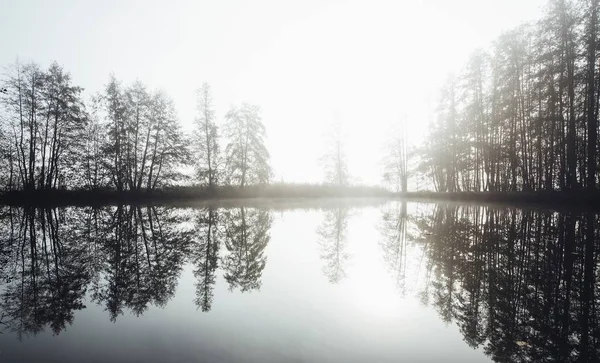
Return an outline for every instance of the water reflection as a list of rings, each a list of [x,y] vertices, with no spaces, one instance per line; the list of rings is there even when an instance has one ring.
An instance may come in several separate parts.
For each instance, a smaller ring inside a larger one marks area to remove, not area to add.
[[[211,310],[214,294],[213,292],[216,281],[216,272],[218,267],[219,253],[223,232],[220,226],[221,215],[215,208],[211,207],[205,210],[199,210],[195,211],[195,227],[197,238],[194,239],[190,253],[195,268],[194,273],[196,280],[196,296],[195,303],[203,312],[207,312]]]
[[[105,306],[113,322],[127,308],[137,316],[142,315],[151,303],[162,308],[173,297],[178,278],[190,246],[191,238],[191,231],[179,229],[184,217],[175,211],[156,207],[145,207],[119,206],[111,210],[107,209],[99,212],[102,223],[99,229],[91,231],[95,237],[100,233],[102,237],[98,251],[102,254],[101,263],[95,272],[100,276],[98,283],[92,286],[92,301]]]
[[[382,216],[382,222],[380,227],[382,238],[380,243],[383,253],[383,257],[396,285],[403,297],[406,293],[407,251],[408,250],[407,227],[408,221],[407,206],[406,202],[394,204],[384,210]]]
[[[244,292],[256,289],[260,289],[262,273],[266,265],[266,256],[264,251],[270,239],[269,232],[272,221],[270,214],[264,210],[241,208],[225,210],[223,214],[223,223],[225,231],[225,245],[228,253],[223,260],[224,276],[229,285],[230,290],[237,288]]]
[[[323,271],[325,275],[332,284],[338,283],[346,276],[345,265],[349,257],[345,250],[347,239],[348,208],[340,207],[331,210],[324,211],[324,217],[322,222],[317,229],[317,233],[319,237],[319,244],[321,248],[321,257],[324,262]]]
[[[4,281],[0,301],[0,307],[4,329],[15,333],[20,340],[25,335],[38,333],[48,325],[56,335],[73,321],[74,311],[85,308],[82,302],[91,274],[87,267],[88,255],[85,244],[79,243],[76,230],[78,223],[57,210],[47,209],[20,209],[10,208],[2,212],[2,239],[0,243],[2,253],[1,272]]]
[[[420,216],[416,222],[421,233],[429,236],[426,251],[429,262],[428,271],[431,278],[424,286],[425,301],[431,301],[443,320],[458,324],[466,342],[473,347],[484,346],[484,352],[497,362],[537,361],[599,361],[599,315],[596,308],[598,276],[597,268],[598,217],[592,214],[582,215],[472,207],[438,206],[432,213]]]
[[[495,362],[546,361],[600,361],[600,346],[598,268],[598,215],[548,212],[468,206],[419,206],[403,203],[390,203],[381,210],[375,227],[379,235],[370,239],[356,238],[356,245],[373,247],[397,289],[395,297],[406,299],[415,298],[432,309],[440,320],[457,327],[467,345],[484,353]],[[233,294],[260,290],[267,267],[267,255],[274,218],[268,210],[248,207],[188,209],[153,207],[116,206],[101,208],[33,209],[5,208],[0,210],[0,330],[20,338],[38,334],[48,327],[56,336],[75,322],[76,312],[97,306],[114,322],[122,315],[143,316],[151,306],[166,308],[175,297],[178,285],[189,282],[180,278],[189,265],[194,291],[193,304],[204,313],[212,310],[219,283]],[[316,240],[321,265],[305,265],[306,269],[324,270],[320,276],[330,288],[352,279],[353,269],[348,265],[349,256],[357,257],[350,242],[361,213],[350,213],[348,206],[331,206],[318,213],[320,220],[310,230]]]

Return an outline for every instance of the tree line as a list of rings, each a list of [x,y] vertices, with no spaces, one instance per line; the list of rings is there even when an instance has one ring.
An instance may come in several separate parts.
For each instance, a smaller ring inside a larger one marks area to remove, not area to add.
[[[82,88],[74,84],[69,73],[55,62],[45,69],[34,63],[22,64],[17,62],[8,68],[2,83],[0,121],[0,189],[9,190],[41,191],[52,189],[114,189],[118,191],[154,190],[178,182],[188,177],[181,171],[192,166],[196,170],[191,182],[208,187],[220,185],[245,185],[267,183],[271,176],[268,151],[265,145],[266,133],[259,106],[247,104],[232,107],[225,115],[223,122],[217,121],[210,85],[204,83],[197,93],[197,112],[193,134],[187,134],[182,130],[172,98],[163,90],[151,90],[139,80],[127,86],[111,75],[104,89],[92,95],[88,101],[84,101]]]
[[[422,151],[421,171],[428,175],[437,191],[529,191],[552,190],[597,190],[599,176],[598,137],[598,115],[600,96],[600,75],[598,63],[598,0],[550,0],[545,8],[543,17],[535,23],[520,26],[501,35],[488,50],[481,49],[473,53],[460,73],[449,76],[442,89],[434,121],[427,142]]]

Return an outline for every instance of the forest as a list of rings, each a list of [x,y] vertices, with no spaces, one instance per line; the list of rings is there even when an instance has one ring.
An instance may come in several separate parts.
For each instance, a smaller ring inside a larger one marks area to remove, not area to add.
[[[543,17],[535,23],[522,25],[499,36],[487,50],[481,49],[472,54],[461,72],[448,77],[441,92],[436,114],[427,143],[421,150],[422,162],[419,170],[428,175],[436,190],[444,192],[479,191],[499,192],[514,191],[548,191],[597,190],[599,176],[598,133],[599,84],[600,80],[598,57],[598,0],[550,0],[545,8]]]
[[[249,197],[375,196],[385,194],[383,188],[351,185],[340,125],[332,126],[326,150],[320,162],[325,175],[324,184],[318,185],[270,183],[273,173],[269,162],[270,154],[265,144],[266,132],[259,106],[246,103],[232,106],[224,115],[223,120],[217,120],[211,87],[205,82],[196,92],[196,114],[191,132],[184,132],[172,99],[163,91],[150,89],[139,80],[127,86],[111,75],[104,89],[85,100],[82,88],[74,84],[68,72],[57,63],[52,63],[47,70],[34,63],[21,64],[18,60],[7,71],[0,99],[2,110],[0,114],[0,187],[3,202],[18,204],[41,198],[56,203],[92,204],[98,201],[119,203],[155,200]]]
[[[422,144],[413,148],[406,131],[409,120],[399,121],[395,130],[389,133],[381,163],[381,185],[393,192],[408,192],[409,178],[423,178],[428,189],[438,193],[596,192],[600,175],[598,120],[600,101],[600,66],[598,36],[598,0],[549,0],[539,21],[521,26],[501,34],[488,48],[475,51],[459,73],[449,75],[440,91],[428,135]],[[226,186],[238,188],[270,185],[274,174],[269,162],[270,155],[265,143],[267,133],[259,106],[246,103],[230,107],[221,120],[217,119],[211,87],[204,82],[196,92],[196,111],[193,133],[184,132],[170,96],[163,91],[150,89],[140,81],[125,85],[112,74],[103,89],[84,98],[83,90],[57,62],[44,69],[37,64],[17,62],[7,68],[0,92],[0,190],[5,192],[94,191],[134,192],[161,191],[169,187],[186,185],[212,190]],[[320,163],[324,174],[323,182],[330,186],[353,186],[342,136],[334,124]],[[274,196],[296,193],[319,194],[309,188],[297,189],[280,185]],[[383,189],[365,190],[353,194],[383,195]],[[330,190],[320,190],[321,195],[332,195]],[[219,196],[234,192],[230,189]]]
[[[246,104],[234,106],[226,113],[220,135],[215,119],[210,86],[205,83],[197,92],[197,114],[194,133],[189,135],[182,131],[172,99],[163,91],[150,90],[140,81],[125,86],[112,75],[103,91],[93,94],[89,102],[84,102],[81,88],[73,83],[68,72],[55,62],[47,70],[34,63],[21,64],[17,62],[9,70],[0,99],[4,107],[0,135],[0,147],[2,170],[0,181],[1,189],[6,191],[91,190],[113,189],[119,192],[127,191],[156,190],[179,182],[185,178],[184,168],[194,168],[196,184],[212,187],[218,184],[243,186],[268,183],[270,177],[269,154],[264,144],[265,131],[259,106]],[[227,141],[221,142],[222,135]]]

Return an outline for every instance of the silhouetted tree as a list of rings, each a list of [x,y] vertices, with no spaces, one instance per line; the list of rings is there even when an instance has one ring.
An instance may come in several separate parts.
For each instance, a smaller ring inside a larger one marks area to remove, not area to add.
[[[194,142],[198,152],[198,160],[196,166],[196,170],[199,181],[206,184],[211,188],[215,186],[219,181],[218,179],[220,162],[218,132],[218,128],[215,122],[215,112],[213,108],[213,103],[211,89],[207,83],[204,83],[201,88],[197,91],[197,109],[196,126]]]
[[[452,192],[460,190],[457,184],[457,158],[458,148],[456,118],[457,118],[456,101],[456,77],[450,76],[442,91],[436,123],[431,126],[431,134],[427,141],[427,153],[424,158],[424,161],[428,166],[435,189],[443,192],[448,191]]]
[[[176,117],[173,101],[164,92],[156,92],[151,99],[151,121],[152,129],[150,139],[151,144],[150,148],[151,152],[148,160],[146,189],[153,189],[167,185],[182,178],[180,167],[189,163],[189,156],[188,141],[182,132]]]
[[[111,159],[108,166],[113,184],[118,191],[127,190],[151,190],[168,184],[181,178],[180,167],[189,163],[189,154],[188,143],[180,128],[172,100],[163,92],[149,93],[141,82],[137,82],[125,90],[112,75],[102,97],[105,115],[108,125],[108,141],[105,145],[104,152]]]
[[[194,138],[185,135],[178,121],[173,101],[165,92],[149,90],[142,82],[137,81],[130,85],[124,85],[112,74],[104,89],[90,98],[88,114],[81,98],[82,88],[73,85],[69,74],[55,62],[46,71],[34,63],[22,64],[16,61],[2,80],[3,87],[0,96],[2,122],[0,128],[0,188],[7,190],[92,189],[113,188],[119,191],[155,190],[187,180],[186,168],[194,165],[200,182],[212,187],[220,182],[241,185],[268,183],[272,173],[269,163],[269,153],[265,145],[266,132],[258,106],[246,104],[231,109],[226,115],[224,134],[226,139],[225,158],[220,157],[219,137],[210,87],[205,83],[198,92],[198,113]]]
[[[7,122],[2,129],[4,162],[9,172],[6,184],[11,189],[53,189],[67,186],[67,181],[77,182],[76,173],[79,157],[83,132],[87,118],[80,96],[82,88],[72,85],[70,75],[54,62],[45,72],[37,64],[31,63],[23,65],[17,62],[12,68],[6,79],[6,95],[0,98],[5,107]]]
[[[585,10],[585,15],[589,20],[586,25],[587,46],[587,103],[586,107],[587,119],[587,131],[588,135],[587,146],[587,186],[589,190],[596,190],[597,169],[598,127],[598,100],[598,93],[596,85],[597,77],[596,63],[598,58],[597,52],[598,8],[598,0],[590,0],[585,3],[589,6]]]
[[[82,163],[83,177],[85,185],[88,189],[99,189],[108,186],[110,183],[108,168],[110,162],[103,150],[106,137],[106,133],[101,122],[99,113],[100,103],[97,98],[92,98],[89,109],[89,120],[85,131],[83,143],[83,158]]]
[[[108,127],[108,141],[103,150],[103,151],[111,160],[109,167],[111,179],[117,191],[123,191],[126,187],[126,168],[125,151],[126,135],[125,130],[126,126],[127,112],[124,95],[121,84],[117,80],[114,75],[111,75],[108,83],[102,95],[102,99]]]
[[[597,34],[598,28],[597,2],[590,0],[550,0],[545,9],[544,16],[535,24],[520,26],[499,36],[490,51],[476,51],[459,76],[450,78],[441,92],[436,120],[432,125],[423,157],[422,169],[427,170],[435,189],[441,191],[507,191],[596,189],[598,177],[598,108],[599,100],[597,87],[600,77],[597,68]]]
[[[269,154],[264,142],[266,131],[260,115],[260,107],[253,105],[243,104],[239,107],[233,107],[226,115],[226,119],[224,127],[224,133],[227,140],[226,153],[226,161],[228,178],[232,184],[237,184],[242,187],[254,183],[263,184],[269,181],[271,174],[271,170],[269,164]]]

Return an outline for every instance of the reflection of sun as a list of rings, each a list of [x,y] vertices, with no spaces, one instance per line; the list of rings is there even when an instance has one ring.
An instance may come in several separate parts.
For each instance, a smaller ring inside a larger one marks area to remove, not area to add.
[[[398,309],[403,305],[400,296],[393,286],[381,282],[369,281],[352,281],[352,295],[354,303],[362,310],[368,311],[369,313],[379,315],[395,315],[399,312]]]
[[[348,273],[349,277],[348,281],[343,282],[350,298],[350,303],[358,309],[364,312],[370,316],[382,318],[397,316],[406,316],[419,307],[418,301],[411,293],[403,295],[385,270],[380,262],[374,260],[360,265],[360,269],[353,269]],[[409,271],[407,274],[409,278],[413,276]]]
[[[398,288],[391,273],[387,269],[383,259],[381,246],[377,242],[380,237],[379,233],[372,223],[371,217],[376,215],[359,216],[351,222],[355,222],[349,233],[349,253],[352,257],[351,263],[347,267],[347,279],[341,282],[341,286],[349,296],[350,302],[360,309],[376,315],[392,315],[405,314],[405,306],[410,303]],[[406,273],[408,279],[415,276],[411,270],[407,269]]]
[[[386,252],[383,243],[390,236],[381,229],[381,210],[371,210],[352,216],[349,222],[347,253],[351,256],[351,260],[346,269],[348,279],[341,281],[341,287],[349,297],[349,302],[361,310],[380,316],[390,315],[399,316],[413,310],[419,305],[417,295],[424,287],[423,283],[425,278],[423,268],[425,261],[423,245],[410,239],[407,234],[396,241],[397,235],[392,234],[392,243],[398,243],[399,249]],[[407,221],[407,229],[411,231],[414,225]],[[417,213],[409,206],[407,213],[411,214]]]

